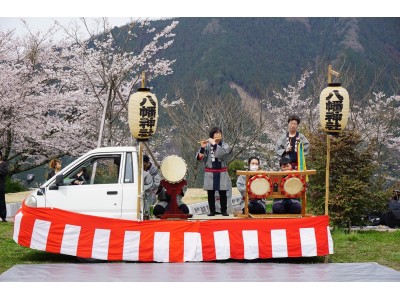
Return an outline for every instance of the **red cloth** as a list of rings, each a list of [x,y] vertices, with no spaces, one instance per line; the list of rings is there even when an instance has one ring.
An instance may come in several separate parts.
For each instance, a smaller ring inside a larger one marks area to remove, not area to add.
[[[329,216],[323,216],[287,219],[238,219],[197,221],[193,220],[161,220],[133,221],[107,218],[85,215],[58,209],[28,207],[23,204],[15,217],[14,230],[14,241],[23,246],[54,253],[68,254],[85,258],[103,259],[112,261],[117,260],[171,262],[198,261],[207,261],[227,259],[245,259],[287,257],[322,256],[333,253],[333,246],[329,229]]]

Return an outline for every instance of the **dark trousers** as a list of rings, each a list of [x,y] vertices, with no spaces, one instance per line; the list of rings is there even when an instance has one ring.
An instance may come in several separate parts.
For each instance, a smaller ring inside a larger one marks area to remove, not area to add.
[[[169,203],[165,208],[161,205],[155,205],[153,212],[154,215],[157,216],[162,215],[167,211],[169,210]],[[188,214],[189,214],[189,209],[187,205],[185,204],[181,204],[179,207],[179,208],[183,213]]]
[[[281,202],[283,203],[274,203],[272,208],[272,212],[275,214],[300,214],[301,212],[301,204],[297,202],[293,202],[289,199],[285,199]]]
[[[210,212],[215,214],[215,190],[209,190],[207,191],[208,197],[208,201]],[[220,198],[221,212],[222,213],[226,213],[227,211],[227,191],[219,191]]]
[[[1,188],[0,189],[0,215],[1,219],[5,220],[7,215],[6,205],[5,198],[5,190]]]

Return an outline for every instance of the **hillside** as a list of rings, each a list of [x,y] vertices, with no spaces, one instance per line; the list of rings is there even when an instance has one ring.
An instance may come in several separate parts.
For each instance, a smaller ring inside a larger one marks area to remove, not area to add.
[[[385,73],[380,83],[382,90],[389,94],[393,94],[393,87],[398,89],[400,60],[400,18],[178,18],[179,23],[173,45],[164,53],[164,57],[176,60],[173,74],[156,80],[151,84],[159,96],[173,97],[177,87],[185,94],[189,94],[193,88],[193,82],[196,80],[204,82],[210,90],[219,94],[230,91],[230,83],[236,84],[253,96],[261,97],[263,88],[267,86],[281,87],[286,86],[299,77],[305,68],[315,69],[318,61],[323,60],[338,65],[345,60],[346,67],[361,68],[372,82],[378,68],[385,67]],[[153,22],[156,27],[165,25],[169,20]]]

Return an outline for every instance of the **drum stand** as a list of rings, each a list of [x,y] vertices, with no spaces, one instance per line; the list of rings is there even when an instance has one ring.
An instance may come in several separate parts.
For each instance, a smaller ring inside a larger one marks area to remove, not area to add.
[[[169,210],[164,213],[164,214],[160,216],[160,219],[187,219],[192,217],[192,214],[186,214],[179,210],[179,208],[177,202],[177,197],[181,191],[183,186],[186,185],[186,180],[183,180],[177,183],[171,183],[163,179],[162,181],[161,179],[161,184],[166,190],[170,196]]]
[[[292,218],[311,217],[306,212],[306,194],[305,189],[299,192],[299,194],[291,197],[281,192],[284,191],[284,186],[280,186],[284,177],[293,176],[293,174],[296,174],[304,176],[316,174],[316,170],[292,171],[242,171],[238,170],[236,173],[239,175],[245,175],[246,179],[245,206],[244,214],[238,213],[234,213],[234,217],[247,218]],[[270,198],[274,199],[293,198],[301,198],[301,214],[274,214],[270,213],[264,214],[250,214],[248,210],[249,196],[249,190],[248,192],[250,177],[258,175],[263,175],[267,176],[271,179],[272,185],[272,190],[270,190],[268,195],[260,196],[260,198]]]

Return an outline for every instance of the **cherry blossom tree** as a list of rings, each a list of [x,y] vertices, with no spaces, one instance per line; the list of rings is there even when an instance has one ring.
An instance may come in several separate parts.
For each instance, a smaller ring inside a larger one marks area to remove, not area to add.
[[[359,105],[354,105],[352,114],[353,122],[360,133],[365,145],[374,145],[374,159],[379,167],[379,174],[383,176],[389,176],[390,171],[398,171],[400,166],[400,106],[400,95],[394,95],[387,97],[383,92],[373,93],[373,98],[368,100],[368,104],[363,107]]]
[[[0,98],[1,104],[0,127],[1,145],[5,157],[10,163],[10,174],[17,173],[47,162],[51,157],[74,153],[74,149],[78,148],[81,143],[87,145],[85,141],[78,142],[81,136],[79,123],[73,121],[76,112],[83,109],[69,105],[69,99],[77,101],[80,97],[72,94],[68,97],[62,93],[62,86],[59,79],[65,76],[57,48],[49,39],[50,32],[30,34],[22,38],[16,38],[11,34],[2,34],[1,38],[3,42],[1,51],[0,76]]]
[[[133,21],[128,25],[128,31],[112,30],[106,18],[99,20],[91,27],[87,20],[82,17],[81,21],[90,38],[82,38],[79,34],[79,26],[61,27],[67,34],[66,42],[72,46],[62,48],[62,55],[68,63],[68,67],[71,71],[70,87],[79,91],[90,98],[95,103],[96,111],[105,116],[104,139],[101,125],[97,133],[99,137],[97,146],[114,146],[131,144],[132,142],[127,120],[127,107],[130,93],[136,91],[137,83],[141,80],[140,76],[142,71],[146,71],[146,77],[149,82],[158,76],[164,76],[172,73],[171,65],[175,62],[169,60],[157,58],[158,53],[173,45],[173,30],[179,22],[173,21],[158,33],[149,21]],[[139,35],[152,35],[150,42],[142,47],[137,51],[133,51],[138,47],[135,41]],[[97,116],[92,115],[96,119],[90,121],[96,122]]]
[[[12,32],[0,32],[0,147],[3,151],[4,158],[9,161],[11,175],[45,164],[51,159],[65,155],[76,156],[99,145],[132,145],[131,135],[127,123],[127,105],[129,94],[133,91],[142,71],[146,72],[149,81],[156,77],[171,74],[173,61],[158,58],[157,54],[170,46],[173,42],[173,30],[179,22],[174,21],[159,32],[154,29],[148,21],[133,21],[129,24],[130,30],[122,37],[112,30],[106,18],[97,20],[94,27],[84,20],[66,27],[56,24],[48,31],[34,33],[28,29],[28,33],[22,38],[15,37]],[[138,34],[148,35],[150,42],[141,47],[135,40]],[[65,31],[66,36],[63,40],[51,40],[55,30]],[[100,131],[103,115],[106,116],[104,135]],[[82,28],[87,32],[84,36]]]

